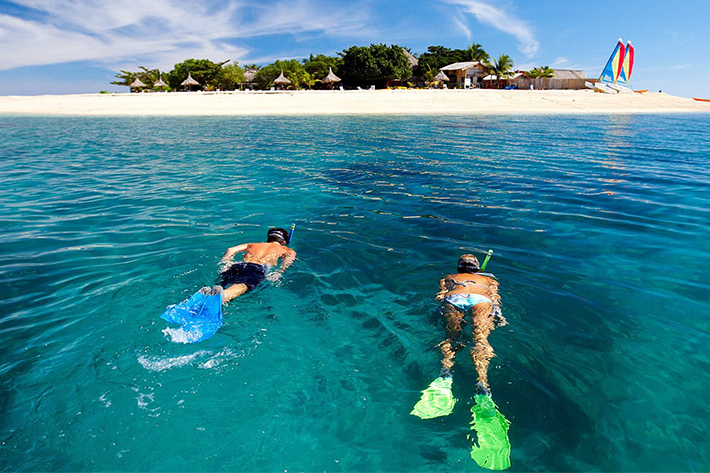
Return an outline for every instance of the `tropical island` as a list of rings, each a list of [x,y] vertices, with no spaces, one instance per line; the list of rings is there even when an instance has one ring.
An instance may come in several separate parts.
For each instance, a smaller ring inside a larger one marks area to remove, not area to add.
[[[110,93],[38,96],[0,96],[0,114],[96,115],[307,115],[360,114],[607,114],[710,112],[709,104],[661,93],[603,94],[585,88],[586,77],[582,71],[553,69],[544,65],[527,71],[516,70],[510,55],[502,54],[492,59],[479,44],[474,43],[463,49],[452,49],[441,46],[430,46],[426,52],[415,56],[407,49],[397,45],[352,46],[335,56],[312,55],[305,59],[278,60],[263,66],[226,61],[216,62],[206,59],[188,59],[177,64],[168,72],[142,65],[135,71],[120,70],[112,84],[126,86],[131,93]]]
[[[497,88],[529,86],[536,88],[584,88],[585,77],[582,71],[572,71],[576,81],[564,80],[554,84],[549,80],[555,78],[555,71],[546,65],[526,71],[516,71],[511,57],[504,53],[492,59],[480,44],[472,43],[464,49],[452,49],[442,46],[430,46],[425,53],[415,55],[408,49],[398,45],[372,44],[368,46],[352,46],[334,56],[320,54],[301,60],[278,60],[267,65],[248,64],[243,67],[236,61],[214,62],[208,59],[189,59],[175,65],[171,71],[166,72],[142,66],[136,71],[120,70],[112,84],[129,87],[132,92],[161,91],[177,91],[282,90],[320,90],[341,87],[345,89],[423,88]],[[570,73],[566,70],[565,79],[569,79]]]

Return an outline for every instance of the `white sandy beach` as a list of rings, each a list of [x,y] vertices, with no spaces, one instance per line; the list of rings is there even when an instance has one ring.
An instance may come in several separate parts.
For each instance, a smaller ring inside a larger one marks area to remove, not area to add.
[[[0,114],[94,115],[98,116],[137,115],[303,115],[342,114],[590,114],[667,113],[710,112],[710,104],[660,93],[606,95],[587,90],[547,90],[543,91],[517,90],[379,90],[375,91],[298,91],[210,93],[195,92],[169,93],[57,95],[53,96],[0,96]]]

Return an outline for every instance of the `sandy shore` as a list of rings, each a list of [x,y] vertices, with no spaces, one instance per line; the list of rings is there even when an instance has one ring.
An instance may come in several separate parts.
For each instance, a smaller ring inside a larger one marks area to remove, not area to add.
[[[99,115],[300,115],[323,114],[543,114],[547,113],[578,114],[601,114],[710,112],[710,104],[660,93],[606,95],[584,90],[573,91],[485,90],[380,90],[376,91],[295,91],[273,92],[102,94],[39,96],[0,96],[0,114]]]

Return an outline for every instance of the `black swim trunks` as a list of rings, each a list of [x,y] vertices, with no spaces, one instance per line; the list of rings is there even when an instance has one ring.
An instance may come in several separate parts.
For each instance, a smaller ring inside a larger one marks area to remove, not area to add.
[[[220,274],[220,283],[224,288],[236,284],[245,284],[250,292],[266,278],[266,267],[260,264],[245,262],[239,262],[233,264]]]

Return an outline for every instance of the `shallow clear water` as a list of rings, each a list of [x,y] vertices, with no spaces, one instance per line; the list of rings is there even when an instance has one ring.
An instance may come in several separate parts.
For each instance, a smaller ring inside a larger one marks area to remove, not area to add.
[[[710,447],[706,397],[710,387],[710,286],[706,280],[710,261],[710,116],[703,116],[498,117],[0,118],[0,335],[0,466],[5,471],[477,471],[466,439],[475,374],[465,352],[459,354],[453,388],[461,403],[449,418],[423,421],[408,414],[423,388],[439,373],[437,348],[445,332],[433,298],[440,277],[453,271],[462,252],[496,250],[488,268],[498,276],[508,325],[489,336],[496,353],[489,375],[495,401],[511,422],[512,469],[518,471],[669,471],[710,469]],[[218,260],[229,245],[263,239],[268,226],[286,226],[298,223],[294,244],[299,258],[282,282],[233,301],[225,310],[225,326],[210,340],[189,346],[169,342],[161,311],[215,280]]]

